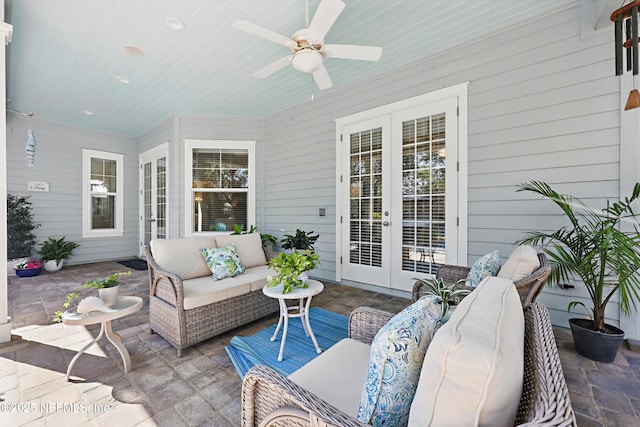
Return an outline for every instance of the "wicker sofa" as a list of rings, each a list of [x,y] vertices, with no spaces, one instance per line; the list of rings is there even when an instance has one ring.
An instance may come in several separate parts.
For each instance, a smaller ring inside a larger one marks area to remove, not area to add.
[[[296,372],[287,378],[264,366],[255,366],[249,370],[243,381],[242,396],[242,426],[247,427],[272,425],[283,426],[366,426],[357,419],[352,411],[341,410],[340,389],[348,386],[341,384],[333,384],[334,396],[330,393],[320,397],[309,389],[315,386],[302,386]],[[548,313],[545,307],[533,302],[524,310],[523,353],[523,373],[522,388],[515,418],[509,417],[505,421],[511,425],[544,426],[575,426],[576,422],[569,397]],[[349,338],[370,345],[377,331],[394,315],[383,311],[362,307],[353,311],[349,320]],[[469,416],[469,412],[462,409],[468,397],[462,394],[452,399],[444,405],[447,409],[434,410],[434,413],[452,413],[455,421],[437,419],[427,425],[488,425],[482,422],[459,421],[458,417]],[[334,363],[323,365],[322,376],[329,377],[332,366],[347,364],[356,356],[352,354],[332,355]],[[414,411],[419,413],[425,400],[423,392],[421,399],[415,398],[412,403],[408,427],[428,424],[420,420],[412,419]],[[463,387],[467,387],[466,376],[473,377],[472,365],[475,354],[468,356],[469,370],[462,369]],[[302,370],[322,357],[328,358],[330,352],[338,352],[342,341],[300,369]],[[437,336],[444,330],[444,326],[435,336],[425,358],[425,364]],[[425,373],[424,366],[416,394],[418,396]],[[517,301],[515,294],[510,301]]]
[[[224,235],[213,237],[203,237],[153,240],[145,249],[149,268],[150,296],[149,309],[149,320],[151,331],[159,334],[177,349],[177,356],[181,358],[183,349],[272,313],[279,311],[277,300],[266,297],[262,292],[269,272],[259,233],[241,235]],[[200,250],[235,244],[241,262],[246,269],[246,273],[216,281],[212,277]]]
[[[513,281],[520,298],[524,309],[535,300],[542,290],[551,272],[550,263],[544,253],[537,253],[539,263],[539,267],[534,270],[527,276],[518,280]],[[436,279],[440,278],[446,283],[457,283],[461,280],[465,279],[469,273],[471,267],[445,264],[439,268],[436,274]],[[414,285],[412,297],[415,300],[424,294],[425,290],[418,280]],[[460,287],[473,291],[474,287],[460,286]]]

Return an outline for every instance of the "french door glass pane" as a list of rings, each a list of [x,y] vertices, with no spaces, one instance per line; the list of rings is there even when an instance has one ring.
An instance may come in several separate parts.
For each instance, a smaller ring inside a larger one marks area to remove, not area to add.
[[[402,250],[402,270],[408,271],[434,274],[445,261],[445,170],[446,166],[445,133],[445,113],[419,118],[403,122],[402,197],[403,201]]]
[[[350,246],[349,261],[353,264],[378,267],[382,267],[382,199],[383,193],[382,156],[382,128],[378,128],[350,134],[350,193],[349,232]]]
[[[152,180],[152,163],[148,162],[143,165],[143,187],[144,195],[143,193],[144,201],[144,219],[143,223],[144,229],[144,241],[145,245],[148,245],[152,239],[152,225],[150,221],[153,212],[152,207],[152,186],[151,188]]]
[[[156,165],[156,234],[157,238],[163,239],[167,237],[166,234],[167,227],[166,218],[167,194],[166,157],[162,157],[157,160]]]

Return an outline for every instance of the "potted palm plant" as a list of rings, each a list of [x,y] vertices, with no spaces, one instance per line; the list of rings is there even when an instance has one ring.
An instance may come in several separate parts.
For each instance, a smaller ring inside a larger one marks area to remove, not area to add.
[[[44,263],[44,267],[45,271],[52,272],[58,271],[62,268],[64,259],[69,259],[72,255],[74,250],[79,246],[77,243],[65,240],[65,236],[58,239],[51,237],[44,241],[40,250],[41,259]]]
[[[552,232],[530,232],[518,242],[535,245],[541,244],[550,261],[552,268],[550,283],[566,283],[573,276],[579,277],[587,290],[591,303],[591,308],[578,301],[571,302],[568,307],[569,312],[577,306],[585,307],[590,319],[569,319],[577,353],[597,361],[613,362],[625,333],[617,327],[605,323],[605,308],[612,298],[618,291],[621,312],[628,315],[640,299],[640,278],[637,273],[640,268],[640,239],[635,214],[631,205],[640,195],[640,183],[636,183],[630,197],[612,204],[608,202],[606,207],[599,212],[589,208],[577,198],[557,192],[544,182],[532,181],[521,185],[518,191],[530,191],[552,200],[563,212],[571,224]],[[634,232],[625,232],[619,229],[622,221],[632,224]]]

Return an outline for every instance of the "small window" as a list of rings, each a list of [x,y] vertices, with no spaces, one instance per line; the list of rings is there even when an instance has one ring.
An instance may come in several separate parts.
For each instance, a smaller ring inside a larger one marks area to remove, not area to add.
[[[249,141],[210,141],[186,140],[186,193],[188,197],[186,207],[186,234],[190,235],[197,234],[233,231],[236,224],[246,231],[255,220],[254,168],[253,157],[255,142]]]
[[[123,199],[124,177],[123,170],[124,156],[119,154],[83,149],[83,237],[110,237],[123,235]]]

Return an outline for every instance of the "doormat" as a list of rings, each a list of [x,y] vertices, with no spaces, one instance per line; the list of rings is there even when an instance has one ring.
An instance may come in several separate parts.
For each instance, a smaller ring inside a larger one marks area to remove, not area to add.
[[[118,263],[127,267],[130,268],[137,270],[147,270],[148,268],[146,260],[134,259],[132,260],[128,260],[118,261]]]
[[[230,345],[225,348],[240,377],[244,378],[247,371],[254,365],[267,365],[286,377],[313,359],[318,356],[311,338],[306,336],[300,319],[289,319],[288,331],[284,349],[283,361],[277,361],[282,335],[282,326],[275,341],[271,341],[277,324],[275,324],[249,337],[242,337],[236,336],[231,339]],[[324,351],[340,340],[347,337],[348,317],[317,307],[311,307],[310,312],[310,321],[312,329],[320,347]]]

